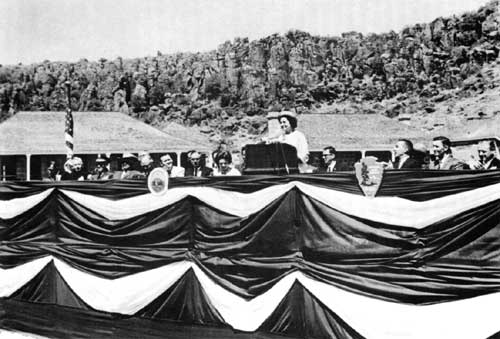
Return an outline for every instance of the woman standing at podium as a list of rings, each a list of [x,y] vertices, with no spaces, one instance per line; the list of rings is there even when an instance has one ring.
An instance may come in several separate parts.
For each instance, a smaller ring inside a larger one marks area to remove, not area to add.
[[[278,117],[281,129],[281,134],[274,138],[264,139],[265,143],[270,143],[279,142],[288,144],[296,148],[297,152],[297,156],[300,162],[299,169],[303,168],[307,164],[309,152],[308,147],[307,139],[303,133],[297,130],[297,114],[293,112],[289,111],[281,111]]]

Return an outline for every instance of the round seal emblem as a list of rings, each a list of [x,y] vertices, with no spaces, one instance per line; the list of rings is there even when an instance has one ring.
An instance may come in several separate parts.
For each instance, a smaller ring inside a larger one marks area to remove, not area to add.
[[[162,168],[154,168],[150,173],[148,177],[148,188],[150,192],[154,195],[163,195],[168,189],[168,182],[169,178],[168,174],[166,170]]]

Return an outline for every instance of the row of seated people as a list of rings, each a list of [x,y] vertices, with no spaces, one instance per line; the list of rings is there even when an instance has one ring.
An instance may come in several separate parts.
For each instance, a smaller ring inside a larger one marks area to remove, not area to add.
[[[109,167],[109,159],[102,157],[96,158],[96,168],[90,173],[86,173],[83,169],[83,163],[80,158],[74,157],[66,162],[63,173],[59,175],[61,180],[98,180],[121,179],[135,179],[146,178],[152,170],[157,167],[163,167],[168,173],[170,177],[199,177],[222,176],[226,175],[235,176],[241,175],[240,171],[232,164],[232,157],[230,152],[225,151],[212,153],[214,168],[206,166],[202,154],[196,151],[188,153],[189,167],[174,166],[174,161],[168,153],[160,158],[161,164],[156,166],[150,154],[144,152],[137,157],[131,154],[124,154],[120,160],[120,169],[112,172]],[[404,138],[397,141],[393,149],[393,161],[384,164],[387,169],[420,169],[443,170],[461,170],[465,169],[486,170],[500,169],[500,161],[495,155],[495,145],[493,141],[483,141],[478,144],[478,157],[466,161],[453,157],[450,140],[445,137],[437,137],[433,139],[432,154],[425,149],[422,149],[422,145],[414,147],[412,142]],[[323,149],[322,160],[322,165],[309,173],[324,173],[337,171],[336,151],[334,147],[328,146]],[[48,169],[49,178],[57,180],[56,170],[53,163]]]
[[[500,160],[495,156],[496,149],[494,141],[490,140],[481,141],[478,145],[477,150],[477,159],[474,155],[467,161],[453,157],[451,142],[447,137],[440,136],[434,138],[432,142],[432,153],[428,152],[422,144],[415,148],[409,139],[399,139],[394,146],[393,151],[393,161],[384,164],[387,169],[419,169],[442,170],[464,170],[468,169],[479,170],[489,170],[500,169]],[[323,158],[324,166],[317,172],[331,172],[336,171],[336,152],[334,147],[329,146],[323,149]]]
[[[89,173],[84,170],[84,165],[82,159],[78,157],[73,157],[65,162],[64,169],[61,174],[55,167],[55,163],[51,163],[48,169],[48,177],[53,180],[103,180],[118,179],[122,180],[147,178],[149,174],[154,168],[161,167],[165,169],[171,178],[176,177],[199,177],[222,176],[237,176],[242,174],[232,164],[232,158],[231,153],[227,151],[217,152],[213,153],[215,168],[206,166],[200,152],[192,151],[188,153],[189,166],[186,168],[179,166],[175,166],[172,157],[168,154],[163,155],[160,159],[161,164],[157,166],[149,153],[145,152],[140,153],[138,157],[130,153],[124,153],[119,162],[120,166],[120,170],[112,171],[110,168],[110,163],[109,159],[103,156],[99,156],[96,160],[96,165],[93,171]]]
[[[496,149],[494,141],[483,141],[479,143],[477,149],[478,157],[471,156],[470,160],[459,159],[454,157],[451,146],[452,146],[450,139],[444,136],[434,137],[432,144],[432,154],[430,154],[424,149],[419,148],[415,149],[411,141],[404,139],[400,139],[395,145],[393,151],[395,160],[387,167],[395,169],[420,169],[443,170],[464,170],[468,169],[481,170],[492,170],[500,168],[500,161],[495,154]]]

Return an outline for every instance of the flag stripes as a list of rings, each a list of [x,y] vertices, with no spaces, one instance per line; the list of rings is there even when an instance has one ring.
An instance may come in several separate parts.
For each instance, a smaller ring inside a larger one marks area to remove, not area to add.
[[[65,141],[67,158],[70,159],[73,157],[73,148],[74,150],[73,138],[74,124],[72,111],[71,109],[67,109],[66,113],[65,122]]]

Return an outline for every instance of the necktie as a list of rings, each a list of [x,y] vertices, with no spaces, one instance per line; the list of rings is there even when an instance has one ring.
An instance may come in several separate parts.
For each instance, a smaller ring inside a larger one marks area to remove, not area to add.
[[[198,170],[196,167],[194,170],[194,176],[197,177],[198,175]]]

